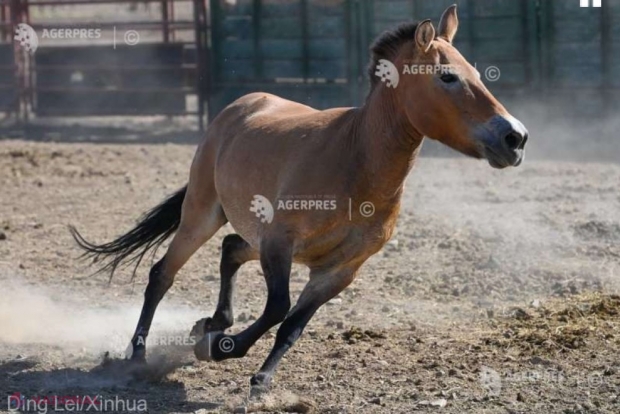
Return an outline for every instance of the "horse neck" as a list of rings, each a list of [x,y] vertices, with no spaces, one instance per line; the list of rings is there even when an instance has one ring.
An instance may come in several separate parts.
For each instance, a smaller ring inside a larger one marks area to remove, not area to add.
[[[400,197],[405,179],[412,168],[422,143],[423,137],[410,123],[402,107],[398,102],[397,92],[382,85],[376,85],[368,98],[366,103],[360,110],[357,125],[357,141],[363,155],[363,167],[364,175],[369,182],[365,184],[375,195],[387,200],[392,200]]]

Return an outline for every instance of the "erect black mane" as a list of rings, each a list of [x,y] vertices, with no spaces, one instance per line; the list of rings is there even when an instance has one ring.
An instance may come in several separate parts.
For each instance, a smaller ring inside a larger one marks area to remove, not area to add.
[[[418,22],[409,22],[401,24],[395,28],[384,32],[375,40],[370,49],[371,57],[368,69],[368,74],[371,86],[371,90],[374,89],[375,85],[380,82],[379,78],[375,75],[376,68],[380,59],[384,59],[392,61],[396,57],[399,50],[402,45],[408,42],[413,42],[415,38],[415,33],[418,26]]]

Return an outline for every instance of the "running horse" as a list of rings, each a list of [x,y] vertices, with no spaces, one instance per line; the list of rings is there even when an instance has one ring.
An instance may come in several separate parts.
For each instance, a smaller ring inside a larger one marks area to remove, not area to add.
[[[197,149],[190,170],[188,184],[143,216],[135,228],[113,241],[99,245],[88,242],[72,227],[74,239],[93,259],[104,259],[102,270],[113,271],[122,263],[140,262],[144,255],[175,234],[164,256],[150,270],[142,311],[127,355],[131,361],[145,361],[145,343],[157,305],[173,283],[175,276],[188,259],[228,221],[236,232],[223,238],[220,269],[221,275],[219,298],[214,315],[197,322],[192,332],[198,338],[193,350],[198,359],[218,361],[243,357],[260,337],[280,322],[273,348],[259,371],[250,379],[251,394],[266,392],[280,360],[294,344],[316,311],[354,281],[362,264],[390,240],[399,212],[405,179],[413,166],[425,136],[474,158],[485,158],[494,169],[520,165],[529,133],[484,86],[479,73],[452,45],[459,24],[455,5],[446,9],[436,30],[430,20],[405,24],[380,36],[372,46],[369,73],[371,88],[362,107],[319,110],[266,93],[249,93],[229,105],[214,119]],[[233,325],[233,294],[237,272],[245,262],[259,259],[268,290],[264,313],[246,329],[234,335],[223,332]],[[278,209],[277,202],[296,195],[331,195],[330,208]],[[292,262],[309,267],[309,280],[292,308],[289,285]],[[455,70],[410,72],[412,67],[455,68]]]

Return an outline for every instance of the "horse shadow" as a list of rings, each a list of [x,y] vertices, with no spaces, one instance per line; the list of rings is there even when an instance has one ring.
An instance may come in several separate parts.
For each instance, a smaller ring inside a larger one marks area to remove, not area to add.
[[[195,402],[187,400],[187,392],[183,383],[165,376],[173,370],[183,365],[177,361],[150,360],[144,364],[133,364],[126,361],[105,356],[103,361],[92,369],[66,368],[47,368],[37,361],[30,358],[0,362],[0,390],[4,391],[0,397],[0,412],[16,412],[20,413],[70,411],[146,412],[151,413],[193,413],[200,410],[213,410],[221,408],[221,404],[209,402]],[[82,409],[76,409],[76,404],[82,404]]]

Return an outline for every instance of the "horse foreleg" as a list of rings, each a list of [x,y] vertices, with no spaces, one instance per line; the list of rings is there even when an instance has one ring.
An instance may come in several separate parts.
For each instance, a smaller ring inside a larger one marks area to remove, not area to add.
[[[250,326],[239,334],[230,336],[222,333],[207,333],[194,348],[196,357],[200,360],[220,360],[243,357],[255,342],[272,327],[284,320],[290,308],[289,283],[292,261],[292,243],[285,241],[268,241],[261,244],[260,259],[268,290],[267,302],[262,315]]]
[[[335,271],[311,271],[309,281],[302,292],[296,305],[286,318],[278,330],[274,346],[258,373],[251,378],[251,396],[260,395],[267,391],[278,364],[287,351],[291,348],[301,335],[305,327],[317,310],[325,303],[337,295],[351,283],[355,278],[357,267],[339,269]]]

